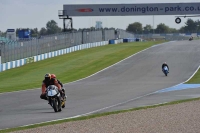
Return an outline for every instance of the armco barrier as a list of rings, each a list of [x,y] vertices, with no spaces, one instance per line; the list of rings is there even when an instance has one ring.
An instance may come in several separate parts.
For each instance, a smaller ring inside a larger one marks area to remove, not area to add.
[[[115,44],[115,40],[109,40],[109,44]]]
[[[135,42],[136,40],[136,38],[127,38],[123,39],[123,42]]]
[[[117,39],[119,40],[115,40],[115,44],[123,43],[123,39]]]
[[[110,42],[107,41],[101,41],[103,42],[99,42],[83,44],[71,47],[64,49],[59,50],[47,53],[35,56],[22,59],[9,62],[8,62],[1,64],[0,65],[0,72],[13,68],[19,67],[29,63],[40,61],[45,59],[50,58],[61,55],[69,53],[80,50],[94,47],[106,45]]]
[[[114,39],[116,40],[109,40],[109,44],[116,44],[123,43],[123,39],[117,39],[119,40]]]
[[[124,41],[122,42],[135,42],[142,41],[142,39],[140,38],[126,38],[122,40]]]

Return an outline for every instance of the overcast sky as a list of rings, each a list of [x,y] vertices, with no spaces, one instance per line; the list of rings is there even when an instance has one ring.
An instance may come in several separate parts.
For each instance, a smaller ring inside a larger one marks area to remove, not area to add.
[[[63,28],[63,22],[58,16],[58,10],[63,10],[63,4],[118,4],[125,3],[123,4],[130,3],[159,3],[163,3],[196,2],[200,2],[200,0],[0,0],[0,31],[6,31],[6,29],[17,28],[36,28],[40,29],[42,27],[46,27],[46,23],[50,20],[55,20],[59,26]],[[149,24],[153,25],[153,16],[124,16],[116,17],[110,16],[112,17],[73,17],[74,28],[82,28],[94,26],[96,21],[103,21],[103,27],[112,27],[116,28],[125,29],[129,24],[137,21],[142,23],[144,25]],[[179,28],[184,25],[184,22],[188,19],[182,18],[182,24],[177,24],[174,22],[175,16],[154,16],[155,26],[160,23],[164,23],[169,26],[175,28]],[[194,20],[200,19],[195,17]]]

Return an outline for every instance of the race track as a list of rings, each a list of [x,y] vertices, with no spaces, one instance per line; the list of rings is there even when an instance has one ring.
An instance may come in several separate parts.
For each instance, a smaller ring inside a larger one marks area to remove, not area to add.
[[[195,41],[184,41],[172,42],[152,47],[123,61],[88,78],[72,83],[65,85],[67,97],[66,107],[61,113],[54,113],[53,109],[47,104],[47,101],[41,100],[39,97],[41,92],[39,89],[33,90],[10,93],[0,94],[1,103],[0,110],[0,129],[10,128],[24,125],[31,124],[65,118],[86,114],[124,109],[147,105],[155,104],[167,101],[172,101],[177,99],[177,95],[171,93],[154,94],[155,91],[170,87],[185,81],[194,73],[200,64],[200,40]],[[163,62],[167,62],[169,66],[169,76],[165,77],[161,70],[161,65]],[[187,90],[188,91],[177,91],[178,94],[184,93],[185,96],[191,92]]]

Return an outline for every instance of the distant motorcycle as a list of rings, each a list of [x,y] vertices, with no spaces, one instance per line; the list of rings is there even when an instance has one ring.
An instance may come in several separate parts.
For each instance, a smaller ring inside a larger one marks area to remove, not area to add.
[[[51,105],[55,112],[59,112],[62,111],[61,107],[64,108],[65,106],[65,100],[61,101],[61,97],[60,92],[59,92],[57,87],[54,85],[49,85],[47,88],[47,98],[50,105]]]
[[[190,36],[189,41],[192,41],[193,39],[193,37],[191,37]]]
[[[163,72],[165,75],[166,77],[168,75],[169,71],[168,72],[168,68],[169,67],[165,66],[164,65]]]

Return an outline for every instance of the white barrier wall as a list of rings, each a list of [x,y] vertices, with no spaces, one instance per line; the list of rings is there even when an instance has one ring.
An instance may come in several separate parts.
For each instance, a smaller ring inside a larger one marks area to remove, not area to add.
[[[80,50],[90,48],[99,46],[108,45],[109,42],[107,41],[103,41],[101,42],[97,42],[93,43],[83,44],[71,47],[64,49],[59,50],[47,53],[35,56],[22,59],[14,61],[8,62],[1,64],[0,65],[0,72],[13,68],[19,67],[29,63],[35,62],[49,58],[65,54]]]
[[[109,44],[118,44],[123,43],[123,39],[112,39],[114,40],[109,40]]]
[[[117,39],[119,40],[115,40],[115,44],[123,43],[123,39]]]

